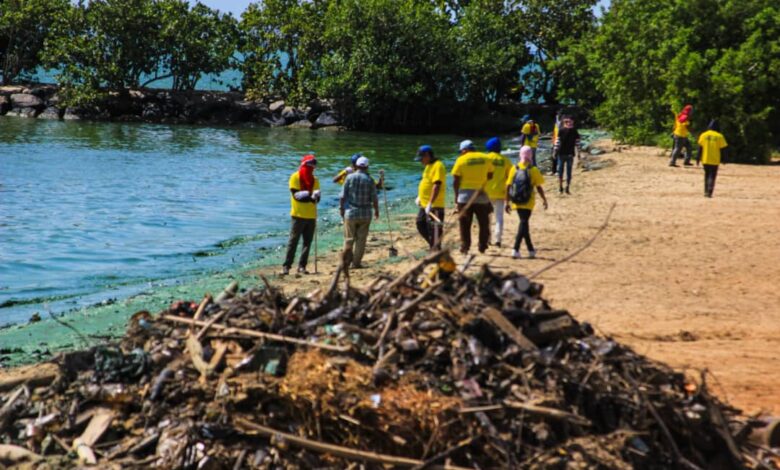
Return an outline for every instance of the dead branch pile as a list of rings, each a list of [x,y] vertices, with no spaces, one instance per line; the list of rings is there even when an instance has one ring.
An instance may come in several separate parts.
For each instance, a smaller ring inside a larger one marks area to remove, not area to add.
[[[270,285],[234,297],[235,285],[215,299],[207,296],[201,303],[177,302],[156,317],[142,311],[135,315],[121,344],[64,355],[58,360],[59,374],[46,380],[0,385],[0,464],[45,468],[66,468],[86,464],[109,468],[391,468],[778,468],[778,453],[752,438],[766,422],[744,416],[710,394],[703,377],[693,380],[610,339],[595,335],[589,325],[575,321],[566,311],[553,309],[541,296],[543,287],[518,274],[498,275],[485,268],[474,278],[460,274],[445,251],[431,255],[399,278],[380,277],[364,290],[351,287],[336,274],[330,289],[288,300]]]

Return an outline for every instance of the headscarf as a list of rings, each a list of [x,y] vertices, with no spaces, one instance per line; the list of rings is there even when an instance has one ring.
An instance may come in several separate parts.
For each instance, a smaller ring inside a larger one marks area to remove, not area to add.
[[[305,191],[312,191],[314,188],[314,167],[316,164],[316,159],[314,155],[308,154],[303,157],[299,169],[299,178],[301,187],[300,190]]]
[[[677,119],[678,122],[683,123],[689,120],[690,114],[692,111],[692,105],[688,104],[690,105],[685,105],[681,112],[678,114]]]
[[[531,165],[533,160],[533,149],[529,146],[522,146],[520,150],[519,157],[519,162],[527,165]]]
[[[720,128],[718,120],[714,119],[712,120],[711,120],[708,126],[708,130],[712,130],[718,132],[720,132]]]

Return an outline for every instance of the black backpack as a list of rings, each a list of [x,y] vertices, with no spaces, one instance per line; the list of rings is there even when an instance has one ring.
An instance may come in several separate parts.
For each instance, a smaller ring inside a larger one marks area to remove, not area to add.
[[[524,169],[520,169],[518,165],[514,178],[510,187],[510,201],[516,204],[524,204],[530,201],[533,189],[528,168]]]

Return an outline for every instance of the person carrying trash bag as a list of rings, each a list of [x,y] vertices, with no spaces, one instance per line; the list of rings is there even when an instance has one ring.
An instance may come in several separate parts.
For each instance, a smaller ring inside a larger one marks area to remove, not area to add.
[[[289,187],[291,194],[291,227],[283,269],[283,275],[288,274],[292,266],[295,256],[299,239],[303,237],[303,245],[298,264],[298,273],[307,274],[306,267],[312,242],[316,230],[317,206],[321,196],[319,179],[313,175],[317,164],[315,156],[310,154],[303,157],[298,170],[291,175],[289,181]]]
[[[492,242],[497,247],[501,247],[504,222],[504,210],[506,191],[505,181],[508,173],[512,165],[511,161],[505,156],[501,154],[501,140],[497,137],[493,137],[486,142],[485,146],[488,156],[491,160],[494,168],[494,173],[486,188],[487,193],[492,205],[495,218],[495,224],[493,233]]]
[[[428,244],[431,250],[440,250],[445,212],[446,180],[446,169],[442,161],[436,158],[431,145],[421,145],[414,160],[421,162],[424,167],[418,187],[418,195],[416,199],[416,204],[419,209],[416,221],[416,226],[418,231]]]
[[[727,144],[725,137],[720,132],[719,124],[717,120],[712,120],[709,124],[707,130],[699,136],[698,142],[699,148],[697,155],[697,166],[701,163],[704,169],[704,193],[705,197],[712,198],[716,179],[719,166],[722,162],[722,158],[725,157]]]
[[[458,213],[461,243],[460,253],[464,254],[468,253],[471,243],[471,227],[473,219],[476,215],[479,231],[478,246],[479,252],[483,253],[487,250],[490,236],[490,214],[493,209],[485,189],[489,181],[493,176],[494,168],[490,158],[486,155],[475,151],[474,145],[471,140],[465,140],[459,145],[460,153],[451,172],[454,178],[453,185],[455,196],[456,209]]]
[[[519,163],[511,167],[506,179],[506,212],[509,213],[513,210],[517,211],[520,221],[518,232],[515,239],[512,257],[517,260],[521,258],[520,249],[521,241],[525,241],[529,259],[535,258],[536,251],[530,237],[530,218],[535,207],[535,192],[538,192],[543,202],[544,209],[548,209],[548,203],[543,189],[544,179],[539,169],[532,162],[533,149],[524,145],[520,150]]]
[[[376,184],[368,174],[369,160],[361,155],[356,162],[357,170],[347,177],[340,198],[340,213],[344,223],[345,242],[344,246],[345,264],[351,262],[351,268],[361,268],[371,221],[372,209],[375,218],[379,219],[379,207]]]
[[[676,116],[672,135],[673,139],[673,148],[669,164],[669,166],[676,167],[676,160],[680,155],[684,147],[686,151],[684,162],[684,166],[691,166],[692,150],[691,144],[689,138],[690,133],[689,129],[692,110],[692,105],[686,105],[680,113]]]
[[[539,124],[535,122],[530,115],[525,115],[522,119],[523,125],[521,131],[521,146],[529,146],[532,150],[532,161],[534,166],[537,166],[536,156],[538,144],[541,134],[541,130]]]
[[[350,158],[350,166],[347,167],[340,171],[337,175],[333,177],[332,181],[340,186],[344,186],[347,176],[348,176],[357,170],[357,161],[360,157],[364,157],[362,153],[355,153]],[[379,181],[377,181],[370,175],[377,189],[384,189],[384,173],[381,169],[379,173],[380,177]]]

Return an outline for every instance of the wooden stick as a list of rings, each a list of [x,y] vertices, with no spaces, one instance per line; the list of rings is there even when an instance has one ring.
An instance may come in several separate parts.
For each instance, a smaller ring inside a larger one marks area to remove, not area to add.
[[[231,327],[221,324],[212,324],[211,328],[227,332],[236,333],[246,336],[270,340],[283,342],[322,349],[337,352],[349,352],[352,346],[339,346],[312,342],[300,339],[276,334],[260,332],[257,331]],[[207,322],[198,321],[178,316],[167,314],[162,314],[159,318],[165,321],[176,323],[198,325],[203,326]]]
[[[358,450],[308,439],[282,432],[272,428],[257,424],[237,416],[233,422],[239,427],[265,437],[275,437],[283,440],[290,444],[319,453],[329,454],[346,459],[363,461],[403,467],[413,467],[425,464],[425,461],[403,457]],[[469,468],[449,465],[440,465],[428,467],[443,470],[469,470]]]
[[[532,414],[555,419],[560,420],[568,421],[574,424],[585,426],[591,426],[592,424],[589,420],[578,415],[553,408],[546,407],[519,402],[507,400],[503,403],[509,408],[522,410]]]
[[[407,277],[413,274],[424,266],[439,259],[447,250],[443,250],[428,255],[405,272],[400,275],[372,296],[369,302],[372,305],[377,302],[389,292],[405,281]]]
[[[535,350],[539,348],[518,330],[501,312],[494,308],[488,307],[483,310],[483,316],[513,340],[520,347],[525,350]]]

